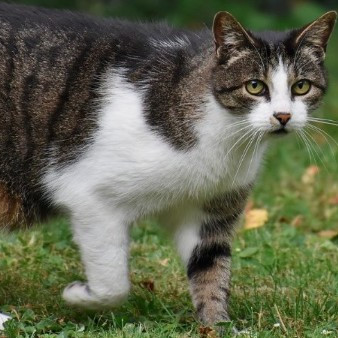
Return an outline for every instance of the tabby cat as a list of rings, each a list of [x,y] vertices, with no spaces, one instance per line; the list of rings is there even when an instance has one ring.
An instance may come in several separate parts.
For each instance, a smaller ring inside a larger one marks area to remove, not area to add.
[[[128,264],[129,230],[132,223],[149,216],[158,218],[158,222],[170,230],[187,270],[192,298],[199,320],[206,324],[229,320],[228,304],[232,236],[258,173],[267,144],[274,136],[301,130],[306,124],[310,113],[319,105],[328,84],[323,63],[327,44],[336,19],[336,12],[329,12],[302,28],[283,32],[254,32],[247,30],[228,12],[216,13],[212,31],[206,29],[197,32],[172,28],[165,24],[148,24],[98,18],[73,13],[5,4],[0,4],[0,223],[4,229],[34,222],[59,209],[66,210],[70,216],[74,238],[80,250],[88,282],[74,282],[65,288],[62,296],[69,304],[94,309],[117,306],[127,298],[130,288]]]

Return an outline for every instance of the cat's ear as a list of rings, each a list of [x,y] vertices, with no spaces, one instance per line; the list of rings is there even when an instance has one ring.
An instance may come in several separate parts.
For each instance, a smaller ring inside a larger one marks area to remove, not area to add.
[[[337,16],[337,12],[331,11],[326,13],[311,23],[305,26],[298,31],[294,41],[296,46],[309,45],[322,48],[325,53],[326,47],[329,39],[334,27]]]
[[[223,50],[228,52],[234,50],[245,47],[245,46],[256,45],[256,41],[230,13],[226,12],[219,12],[214,16],[213,28],[213,32],[216,51],[217,56],[219,57]]]

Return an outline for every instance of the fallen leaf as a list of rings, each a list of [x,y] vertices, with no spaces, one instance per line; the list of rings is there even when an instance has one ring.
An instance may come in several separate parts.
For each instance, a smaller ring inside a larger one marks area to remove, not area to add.
[[[201,337],[204,338],[216,338],[217,336],[217,335],[216,331],[209,327],[199,327],[199,332]]]
[[[302,183],[306,184],[310,184],[314,183],[315,177],[319,172],[320,170],[318,166],[312,165],[305,170],[305,171],[302,177]]]
[[[316,234],[320,237],[329,239],[333,238],[338,235],[338,231],[332,230],[324,230],[319,232]]]
[[[330,205],[338,205],[338,195],[331,197],[328,202]]]
[[[304,221],[304,217],[301,215],[297,215],[291,222],[291,226],[296,227],[296,228],[301,226],[302,225]]]
[[[159,264],[163,266],[167,266],[169,261],[169,260],[170,259],[166,258],[162,260],[159,260]]]
[[[145,281],[141,281],[140,284],[141,286],[151,292],[154,292],[155,288],[154,281],[150,280],[143,280]]]
[[[266,209],[253,209],[246,213],[245,218],[245,223],[244,228],[247,229],[252,229],[261,227],[267,222],[268,218],[268,213]]]

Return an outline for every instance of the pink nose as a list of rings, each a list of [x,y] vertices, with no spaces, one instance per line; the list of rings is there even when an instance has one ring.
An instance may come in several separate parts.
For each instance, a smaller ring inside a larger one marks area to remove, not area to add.
[[[279,121],[282,126],[285,126],[291,118],[291,114],[289,113],[280,112],[278,113],[274,113],[273,116]]]

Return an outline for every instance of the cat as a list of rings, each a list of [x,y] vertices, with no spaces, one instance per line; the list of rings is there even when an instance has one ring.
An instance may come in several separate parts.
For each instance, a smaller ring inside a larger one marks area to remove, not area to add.
[[[70,217],[74,239],[79,247],[88,282],[74,282],[64,289],[63,298],[71,305],[94,309],[114,307],[126,300],[130,289],[128,262],[129,230],[131,224],[146,217],[157,217],[159,223],[170,230],[186,268],[193,303],[200,321],[209,325],[229,320],[228,309],[231,250],[231,239],[256,179],[269,140],[275,136],[301,130],[306,124],[310,113],[318,106],[327,88],[327,77],[324,65],[326,47],[336,19],[336,12],[329,12],[304,27],[284,32],[253,32],[246,29],[228,12],[218,12],[215,17],[212,30],[204,29],[198,32],[173,28],[163,23],[149,24],[98,18],[68,12],[5,4],[0,4],[0,219],[2,228],[10,228],[34,222],[60,209],[67,211]]]

